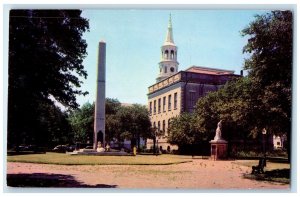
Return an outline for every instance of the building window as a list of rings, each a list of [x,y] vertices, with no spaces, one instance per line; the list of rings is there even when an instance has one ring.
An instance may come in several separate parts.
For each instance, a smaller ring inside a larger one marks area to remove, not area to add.
[[[171,50],[171,59],[174,59],[174,52],[175,51]]]
[[[169,54],[168,50],[165,50],[165,56],[164,54],[166,60],[167,59],[168,59]]]
[[[151,116],[152,113],[152,102],[150,102],[149,107],[149,112]]]
[[[158,121],[158,130],[160,133],[160,121]]]
[[[169,137],[169,133],[170,123],[171,119],[168,119],[168,123],[166,124],[168,124],[167,129],[167,134]]]
[[[196,103],[196,99],[195,92],[194,91],[190,91],[189,94],[189,108],[193,108],[194,107]]]
[[[153,122],[153,128],[156,128],[156,124],[157,123]]]
[[[174,93],[174,109],[177,109],[177,93]]]
[[[164,73],[167,73],[167,66],[165,66],[164,69]]]
[[[162,131],[163,129],[164,135],[165,133],[165,120],[163,120]]]
[[[156,100],[154,100],[154,107],[153,105],[154,110],[154,114],[156,114]]]
[[[158,99],[158,113],[162,112],[161,111],[161,99]]]
[[[170,70],[172,72],[174,72],[174,67],[171,67]]]
[[[163,112],[167,111],[166,110],[166,97],[163,97]]]
[[[168,98],[168,109],[170,112],[171,108],[171,95],[169,95]]]

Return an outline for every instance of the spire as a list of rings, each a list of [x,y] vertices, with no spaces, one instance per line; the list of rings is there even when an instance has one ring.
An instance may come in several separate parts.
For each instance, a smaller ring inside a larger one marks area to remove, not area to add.
[[[174,44],[173,37],[172,27],[171,14],[170,14],[169,18],[168,29],[166,38],[165,43],[165,44],[169,44],[170,43]]]

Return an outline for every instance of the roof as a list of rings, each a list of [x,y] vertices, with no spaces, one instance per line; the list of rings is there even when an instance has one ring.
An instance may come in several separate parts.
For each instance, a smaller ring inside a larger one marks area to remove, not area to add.
[[[219,75],[234,74],[234,71],[230,70],[219,69],[215,68],[204,67],[198,66],[192,66],[187,69],[184,71],[190,72],[202,74]]]

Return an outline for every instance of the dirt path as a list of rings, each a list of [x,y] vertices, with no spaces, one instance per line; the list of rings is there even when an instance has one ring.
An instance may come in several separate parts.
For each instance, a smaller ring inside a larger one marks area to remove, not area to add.
[[[289,185],[285,184],[265,182],[246,179],[242,178],[243,173],[249,173],[251,168],[235,164],[231,161],[217,161],[194,159],[193,162],[173,165],[144,166],[114,165],[96,165],[98,166],[85,165],[79,166],[55,165],[20,163],[7,163],[7,172],[9,180],[14,185],[22,186],[63,187],[86,187],[109,188],[158,189],[174,189],[178,188],[183,189],[255,189],[289,189]]]

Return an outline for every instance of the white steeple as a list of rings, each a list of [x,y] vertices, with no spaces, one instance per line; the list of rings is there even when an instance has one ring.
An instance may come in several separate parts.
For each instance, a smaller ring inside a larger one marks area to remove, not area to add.
[[[174,44],[173,37],[172,27],[171,14],[170,14],[169,18],[168,29],[166,39],[164,45],[171,44],[175,45]]]
[[[172,22],[171,18],[171,14],[170,14],[167,33],[166,39],[161,48],[161,62],[159,63],[159,67],[160,71],[158,76],[156,79],[157,82],[161,81],[166,78],[178,72],[178,67],[179,63],[177,61],[177,47],[174,42],[173,35]]]

